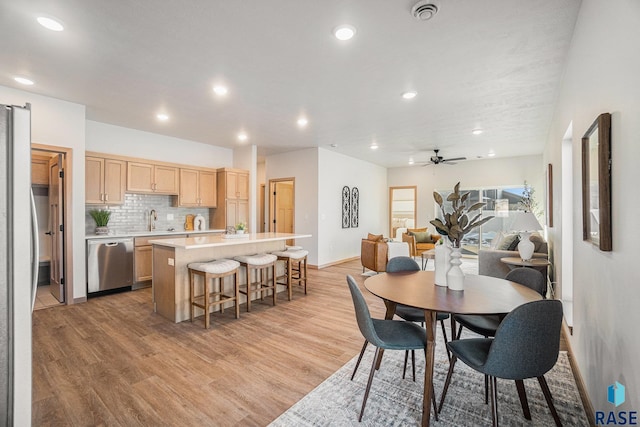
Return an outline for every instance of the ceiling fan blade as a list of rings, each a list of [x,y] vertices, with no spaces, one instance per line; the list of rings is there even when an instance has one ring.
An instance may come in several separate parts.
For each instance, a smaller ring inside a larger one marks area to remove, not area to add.
[[[466,157],[458,157],[456,158],[444,159],[443,162],[447,162],[456,161],[466,160]]]
[[[445,161],[447,162],[443,162],[443,164],[448,165],[456,165],[457,163],[458,162],[453,162]]]
[[[434,162],[430,161],[428,162],[417,162],[419,163],[423,163],[420,166],[422,167],[430,165],[435,164]]]

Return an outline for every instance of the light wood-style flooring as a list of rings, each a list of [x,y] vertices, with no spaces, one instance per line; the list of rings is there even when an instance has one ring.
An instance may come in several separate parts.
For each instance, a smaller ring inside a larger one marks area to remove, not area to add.
[[[33,425],[115,426],[266,425],[296,402],[358,353],[363,341],[357,326],[345,276],[351,273],[361,285],[364,280],[359,260],[319,270],[309,270],[308,296],[296,289],[292,301],[286,301],[286,292],[280,292],[277,306],[273,307],[268,299],[253,304],[251,313],[242,310],[240,319],[236,320],[232,310],[212,314],[212,328],[205,331],[202,318],[176,325],[153,313],[150,288],[91,299],[86,303],[35,311],[33,317]],[[384,305],[380,300],[365,291],[373,316],[384,317]]]

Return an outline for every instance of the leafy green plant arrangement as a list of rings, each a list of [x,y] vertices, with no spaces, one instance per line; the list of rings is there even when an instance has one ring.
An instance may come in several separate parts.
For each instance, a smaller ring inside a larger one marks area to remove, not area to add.
[[[476,214],[472,219],[469,219],[469,214],[483,207],[486,203],[480,202],[467,207],[466,203],[470,193],[460,194],[459,190],[460,182],[455,185],[453,192],[446,199],[452,203],[452,212],[446,212],[443,205],[444,201],[442,197],[439,193],[434,191],[433,195],[435,202],[439,205],[445,220],[435,219],[430,222],[440,234],[448,237],[454,248],[459,248],[464,235],[473,229],[491,220],[493,216],[481,218],[481,213]]]
[[[240,230],[244,231],[246,229],[246,225],[242,222],[241,222],[237,224],[236,225],[236,230]]]
[[[96,210],[91,210],[89,213],[96,223],[97,228],[98,227],[106,227],[110,219],[111,213],[112,212],[104,209],[94,209]]]

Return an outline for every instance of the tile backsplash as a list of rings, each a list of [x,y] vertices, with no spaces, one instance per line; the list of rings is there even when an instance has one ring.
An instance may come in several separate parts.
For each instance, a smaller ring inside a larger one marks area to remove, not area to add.
[[[183,231],[187,214],[202,215],[205,219],[205,223],[208,228],[210,212],[209,208],[172,207],[172,198],[175,196],[139,194],[132,194],[126,193],[124,205],[105,207],[112,212],[108,226],[111,233],[139,232],[148,230],[149,214],[153,208],[157,213],[155,224],[155,230],[167,230],[172,227],[177,231]],[[95,221],[91,218],[89,211],[103,208],[102,206],[92,205],[85,205],[85,229],[86,235],[95,235]],[[167,220],[168,213],[174,216],[173,220]]]

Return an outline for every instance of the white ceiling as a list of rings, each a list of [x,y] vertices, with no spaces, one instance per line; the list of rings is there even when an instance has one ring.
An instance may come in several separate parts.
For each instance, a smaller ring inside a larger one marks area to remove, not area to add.
[[[580,4],[580,0],[434,0],[440,11],[431,21],[418,21],[409,14],[415,0],[62,0],[33,0],[29,1],[3,1],[0,5],[0,26],[3,30],[0,52],[0,84],[86,105],[88,119],[226,147],[238,146],[237,133],[243,129],[262,154],[319,146],[388,167],[404,166],[412,155],[416,162],[427,160],[438,147],[442,156],[473,159],[493,151],[499,157],[541,153],[547,136],[565,61]],[[43,13],[57,17],[65,24],[65,31],[57,33],[42,28],[34,18]],[[332,36],[332,29],[343,22],[355,26],[358,34],[349,42],[340,42]],[[229,86],[229,94],[222,100],[213,95],[212,86],[219,81]],[[29,77],[37,83],[27,88],[12,80],[17,75]],[[306,129],[300,130],[295,122],[302,113],[310,120]],[[400,96],[405,90],[417,90],[418,96],[409,102]],[[162,110],[171,116],[169,122],[159,123],[154,116]],[[475,127],[486,130],[477,137],[470,133]],[[368,147],[374,140],[381,149],[374,151]]]

